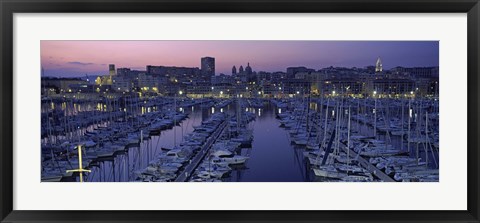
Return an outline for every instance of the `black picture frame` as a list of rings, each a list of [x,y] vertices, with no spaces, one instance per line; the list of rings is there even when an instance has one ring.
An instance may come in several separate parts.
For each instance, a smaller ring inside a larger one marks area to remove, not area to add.
[[[104,0],[0,0],[1,20],[1,36],[0,49],[2,50],[0,64],[1,102],[0,169],[0,216],[1,222],[151,222],[270,222],[274,221],[285,222],[362,222],[385,221],[410,222],[479,222],[479,157],[479,100],[480,92],[479,45],[480,5],[478,0],[343,0],[332,1],[328,0],[231,0],[227,1],[215,0]],[[13,68],[13,13],[83,13],[81,12],[96,13],[151,13],[156,12],[205,13],[327,13],[467,13],[468,27],[468,171],[468,210],[464,211],[23,211],[13,210],[13,130]]]

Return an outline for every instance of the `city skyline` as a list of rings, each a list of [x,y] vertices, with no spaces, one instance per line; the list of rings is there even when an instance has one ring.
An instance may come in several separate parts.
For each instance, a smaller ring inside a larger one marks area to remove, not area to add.
[[[76,77],[86,75],[103,75],[108,74],[108,64],[115,64],[117,69],[124,67],[139,70],[145,70],[147,65],[162,66],[193,67],[201,67],[200,57],[215,57],[215,75],[222,73],[229,75],[233,66],[238,67],[242,64],[245,68],[248,62],[254,71],[265,71],[270,72],[285,71],[287,67],[302,66],[315,69],[319,69],[332,66],[337,67],[362,67],[374,65],[377,58],[381,56],[385,70],[398,66],[416,67],[439,66],[439,41],[434,41],[41,41],[41,64],[45,76]]]

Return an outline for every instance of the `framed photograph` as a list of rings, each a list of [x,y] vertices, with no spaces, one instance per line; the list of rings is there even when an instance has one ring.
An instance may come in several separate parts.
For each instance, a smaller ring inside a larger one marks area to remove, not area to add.
[[[27,1],[1,1],[1,57],[2,79],[0,211],[1,222],[118,222],[135,222],[143,220],[154,222],[272,222],[392,221],[411,222],[426,221],[479,222],[478,122],[479,0],[455,1],[303,1],[148,1]]]

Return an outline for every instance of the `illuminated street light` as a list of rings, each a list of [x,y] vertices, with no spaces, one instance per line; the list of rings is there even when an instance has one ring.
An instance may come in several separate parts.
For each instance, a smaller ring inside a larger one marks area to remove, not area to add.
[[[179,94],[182,95],[184,93],[181,91],[179,91]]]

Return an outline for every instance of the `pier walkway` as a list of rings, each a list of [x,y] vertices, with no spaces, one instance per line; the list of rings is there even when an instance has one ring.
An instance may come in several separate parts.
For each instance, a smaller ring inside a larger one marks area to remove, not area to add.
[[[345,146],[341,146],[345,151],[350,150],[350,157],[358,157],[357,161],[358,161],[361,166],[367,170],[380,179],[385,182],[396,182],[396,181],[386,174],[377,168],[361,156],[357,156],[357,153],[350,149],[349,149]]]
[[[227,118],[208,139],[207,141],[196,155],[185,168],[183,171],[181,171],[175,180],[175,182],[184,182],[188,180],[193,173],[193,172],[198,166],[202,161],[206,155],[207,155],[210,148],[217,140],[227,125],[229,119]]]

